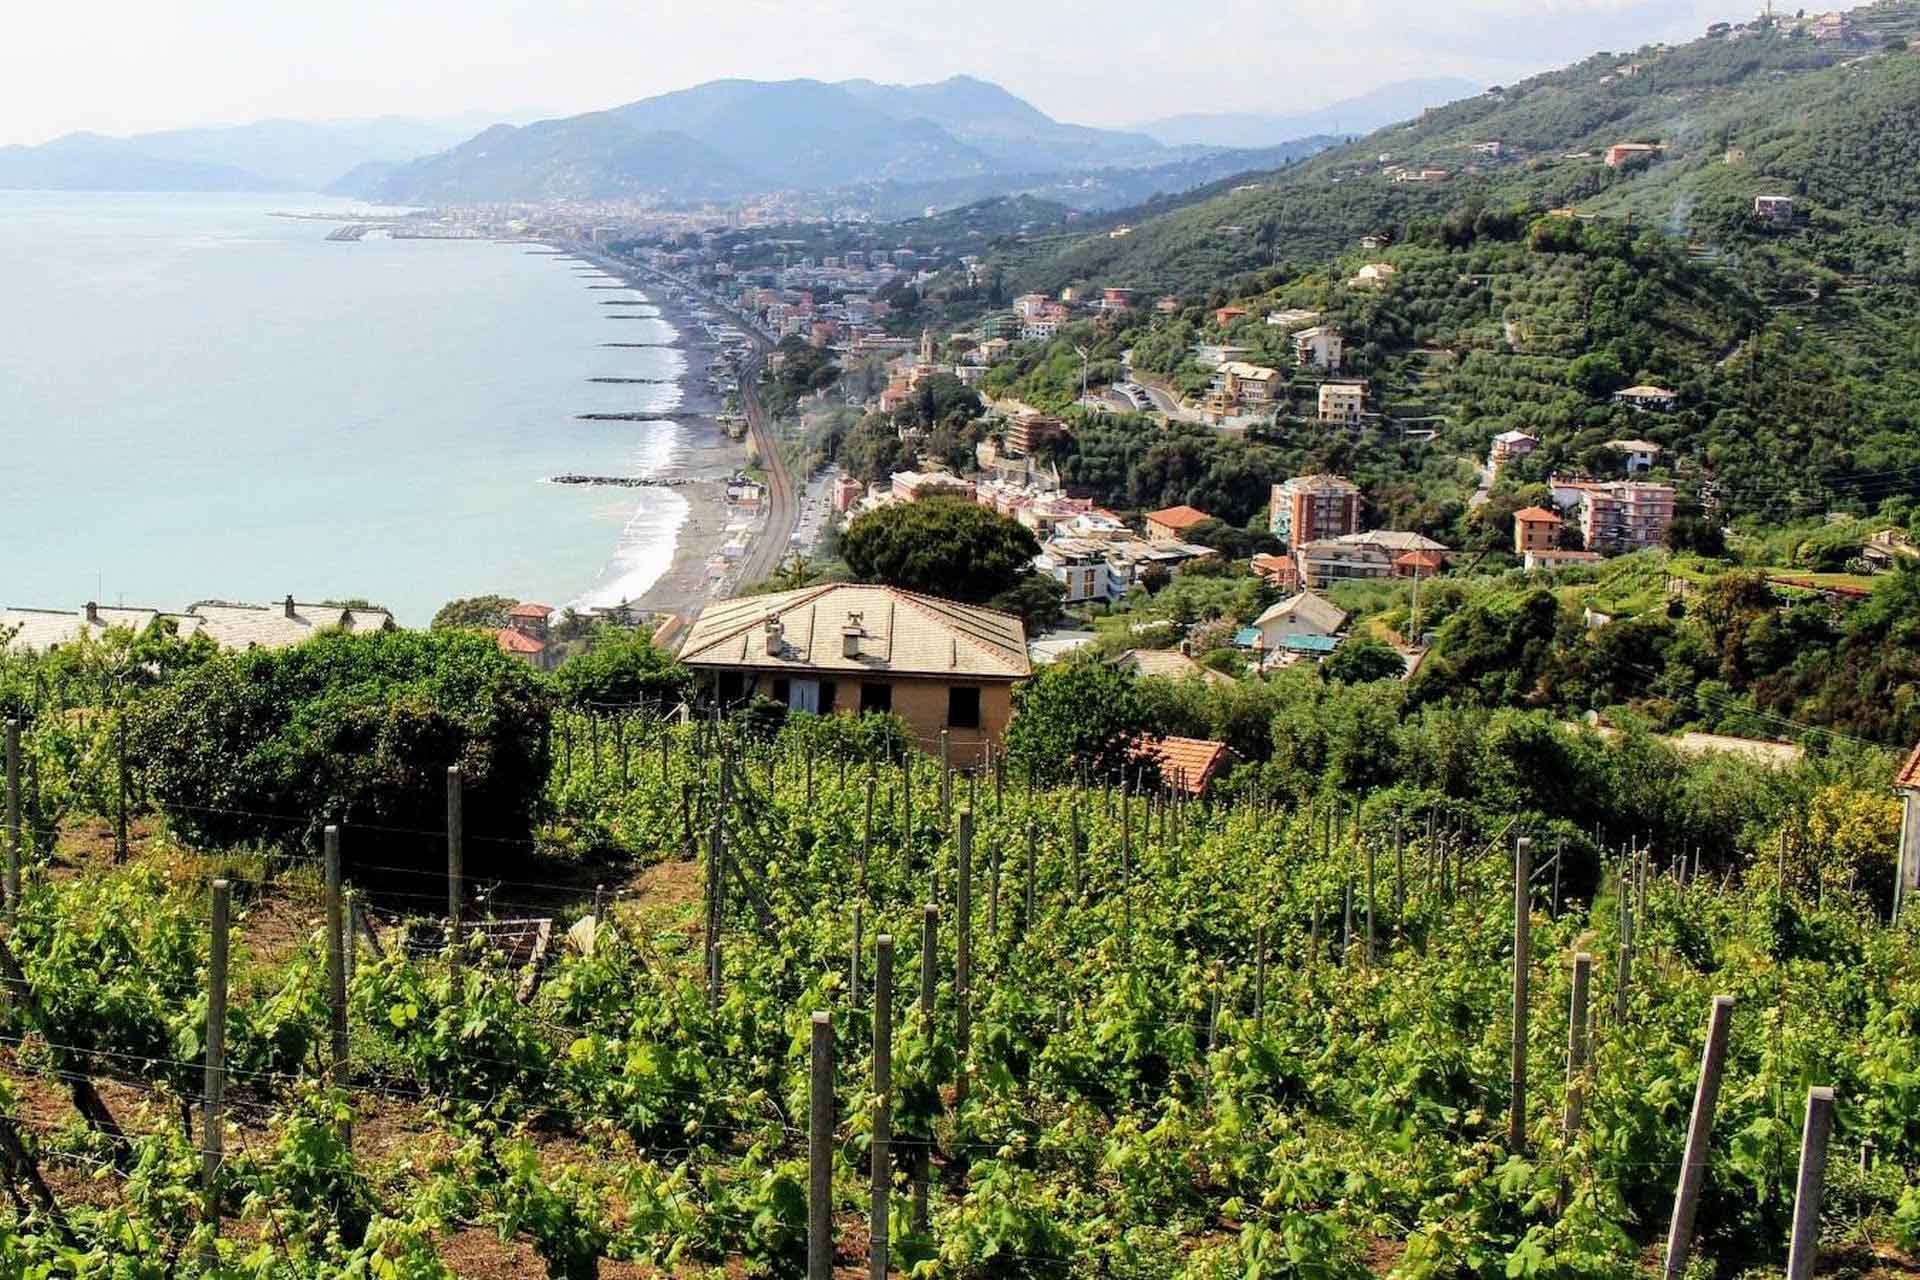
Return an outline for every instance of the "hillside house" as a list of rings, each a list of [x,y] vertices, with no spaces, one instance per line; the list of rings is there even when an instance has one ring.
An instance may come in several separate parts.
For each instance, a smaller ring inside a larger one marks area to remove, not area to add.
[[[1388,263],[1373,263],[1362,266],[1353,278],[1347,280],[1348,287],[1358,289],[1385,289],[1397,272],[1397,268]]]
[[[1631,552],[1661,545],[1675,514],[1676,494],[1672,486],[1629,481],[1584,485],[1580,519],[1584,547],[1590,551]]]
[[[342,631],[350,633],[373,633],[397,629],[391,614],[382,609],[299,603],[289,596],[276,606],[256,606],[211,602],[197,604],[188,611],[201,619],[200,631],[222,647],[237,650],[257,648],[274,649],[294,646],[323,631]]]
[[[830,584],[777,594],[716,602],[700,612],[680,653],[707,695],[726,705],[763,695],[796,711],[826,714],[876,712],[900,715],[924,750],[937,750],[945,733],[954,762],[978,766],[1001,744],[1012,715],[1012,686],[1032,674],[1024,628],[1018,617],[887,587],[855,584]]]
[[[512,607],[506,614],[507,625],[495,631],[496,646],[504,653],[522,660],[539,670],[551,670],[558,665],[558,652],[550,645],[550,619],[555,610],[553,606],[530,602],[523,602]]]
[[[1346,426],[1360,425],[1363,417],[1366,393],[1365,385],[1357,383],[1324,383],[1319,389],[1317,399],[1318,417],[1324,423]]]
[[[1214,518],[1209,514],[1187,505],[1180,505],[1148,513],[1145,517],[1145,530],[1149,541],[1158,544],[1180,544],[1195,527]]]
[[[1018,458],[1033,455],[1041,445],[1062,435],[1066,429],[1065,422],[1058,417],[1036,414],[1021,414],[1012,419],[1007,426],[1005,437],[1005,451],[1008,456]]]
[[[1233,758],[1230,749],[1222,742],[1176,737],[1141,737],[1133,743],[1133,759],[1154,764],[1165,787],[1193,797],[1202,797]]]
[[[1240,321],[1247,319],[1251,314],[1247,308],[1236,306],[1225,306],[1216,310],[1214,317],[1216,326],[1222,329],[1226,329]]]
[[[1298,591],[1301,585],[1298,567],[1291,556],[1262,553],[1252,557],[1251,568],[1255,576],[1282,591],[1293,593]]]
[[[191,638],[201,626],[201,619],[190,613],[172,613],[150,608],[103,606],[90,601],[80,609],[11,608],[0,610],[0,638],[6,638],[6,648],[22,652],[45,653],[79,641],[83,635],[92,642],[102,639],[108,629],[124,629],[140,635],[156,622],[170,622],[182,639]]]
[[[1260,648],[1267,653],[1304,653],[1323,654],[1332,651],[1334,641],[1345,628],[1348,615],[1325,598],[1310,591],[1304,591],[1274,605],[1257,618],[1252,626],[1260,633]]]
[[[1047,541],[1034,562],[1036,570],[1052,578],[1064,588],[1063,603],[1070,607],[1092,604],[1110,604],[1124,594],[1124,588],[1118,584],[1108,560],[1107,547],[1098,542],[1061,536]]]
[[[1529,434],[1515,429],[1495,436],[1492,441],[1488,461],[1488,468],[1495,481],[1504,467],[1511,462],[1529,455],[1539,448],[1541,440]]]
[[[1514,512],[1516,554],[1524,557],[1534,552],[1558,550],[1562,518],[1558,513],[1539,506],[1533,506]]]
[[[1341,539],[1326,539],[1296,543],[1292,551],[1303,585],[1309,590],[1322,589],[1337,581],[1359,579],[1381,579],[1391,576],[1393,554],[1380,545]]]
[[[1362,495],[1358,487],[1344,477],[1320,474],[1292,478],[1273,487],[1270,496],[1269,529],[1276,537],[1289,544],[1345,535],[1359,531],[1362,515]]]
[[[1763,221],[1778,225],[1786,225],[1794,222],[1796,211],[1795,201],[1792,197],[1775,195],[1761,195],[1755,197],[1753,204],[1754,215]]]
[[[1320,319],[1322,313],[1317,310],[1295,308],[1272,311],[1266,317],[1266,325],[1272,327],[1294,330],[1313,325]]]
[[[1344,350],[1344,337],[1339,330],[1330,326],[1316,326],[1293,333],[1294,360],[1303,368],[1317,368],[1336,373],[1343,364]]]
[[[1658,144],[1634,143],[1617,143],[1608,147],[1604,154],[1604,162],[1607,167],[1617,169],[1639,161],[1647,161],[1656,157],[1663,148]]]
[[[1215,393],[1223,403],[1230,406],[1271,404],[1277,397],[1281,377],[1277,370],[1238,361],[1229,361],[1218,366]]]
[[[1654,469],[1662,452],[1661,445],[1641,439],[1608,440],[1605,447],[1623,455],[1624,468],[1629,476]]]
[[[1616,392],[1612,398],[1613,402],[1638,412],[1671,412],[1678,406],[1678,395],[1672,391],[1658,386],[1641,384]]]

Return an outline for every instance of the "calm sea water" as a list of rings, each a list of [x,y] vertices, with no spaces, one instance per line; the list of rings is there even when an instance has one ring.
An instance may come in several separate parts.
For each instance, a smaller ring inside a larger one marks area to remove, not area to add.
[[[655,476],[672,469],[682,430],[671,419],[685,362],[675,349],[610,349],[604,342],[669,342],[676,334],[659,318],[611,320],[636,293],[593,288],[574,261],[484,242],[325,239],[331,224],[271,217],[274,211],[323,212],[353,207],[318,197],[0,193],[0,605],[77,608],[88,600],[178,609],[205,597],[257,602],[363,597],[392,607],[403,623],[422,626],[447,599],[490,591],[557,604],[637,597],[666,570],[687,503],[672,491],[555,487],[547,478],[566,473]],[[581,423],[588,411],[663,415],[645,423]],[[592,383],[593,377],[663,379],[653,386]]]

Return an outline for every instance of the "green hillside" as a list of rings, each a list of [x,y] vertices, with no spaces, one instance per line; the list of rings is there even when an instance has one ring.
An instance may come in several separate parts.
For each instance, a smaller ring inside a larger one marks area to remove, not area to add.
[[[1801,226],[1783,236],[1807,259],[1846,272],[1910,274],[1910,230],[1889,224],[1908,218],[1920,196],[1914,163],[1920,108],[1920,58],[1906,44],[1920,34],[1920,3],[1896,0],[1852,11],[1843,38],[1821,39],[1792,21],[1734,29],[1681,46],[1612,53],[1442,108],[1326,153],[1269,181],[1154,219],[1123,240],[1052,241],[1009,249],[1005,260],[1027,286],[1047,290],[1073,284],[1112,284],[1183,293],[1205,292],[1238,273],[1286,261],[1318,260],[1366,235],[1475,200],[1522,200],[1542,209],[1569,203],[1596,214],[1637,217],[1675,233],[1751,244],[1776,239],[1752,219],[1752,196],[1785,193],[1806,201]],[[1637,142],[1664,146],[1652,160],[1610,169],[1603,161],[1607,146]],[[1444,169],[1445,181],[1397,182],[1386,174],[1390,166]],[[1491,142],[1501,145],[1497,157],[1474,150]]]

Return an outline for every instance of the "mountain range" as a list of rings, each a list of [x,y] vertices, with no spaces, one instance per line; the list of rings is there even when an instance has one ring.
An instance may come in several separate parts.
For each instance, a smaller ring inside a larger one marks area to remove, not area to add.
[[[1457,77],[1433,77],[1400,81],[1324,107],[1296,114],[1184,114],[1139,125],[1136,131],[1168,146],[1203,146],[1233,148],[1259,148],[1316,135],[1366,134],[1391,124],[1415,118],[1428,109],[1478,94],[1483,86]]]
[[[430,120],[390,116],[367,120],[320,122],[271,120],[236,126],[174,130],[116,138],[76,132],[37,147],[0,146],[0,187],[63,190],[184,191],[313,191],[322,189],[359,165],[398,163],[457,144],[480,126],[473,118]]]
[[[996,175],[1021,176],[1172,161],[1187,157],[1145,135],[1062,124],[995,84],[957,76],[932,85],[886,85],[867,80],[717,81],[601,111],[514,128],[496,127],[458,146],[347,188],[348,193],[405,203],[609,198],[715,198],[769,190],[818,191],[875,183],[934,183]]]

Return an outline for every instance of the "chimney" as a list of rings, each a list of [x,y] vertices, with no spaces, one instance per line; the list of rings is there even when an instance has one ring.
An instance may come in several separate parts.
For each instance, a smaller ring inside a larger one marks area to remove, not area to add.
[[[842,628],[843,656],[848,659],[858,659],[861,655],[861,642],[864,636],[863,613],[850,613],[847,624]]]
[[[285,597],[283,604],[284,615],[287,619],[291,620],[296,618],[296,609],[294,597],[290,594]]]
[[[99,614],[99,607],[97,603],[90,601],[85,604],[85,617],[88,624],[98,625],[100,621]]]
[[[783,642],[783,626],[778,617],[770,616],[765,621],[765,653],[770,656],[776,656],[781,653]]]

